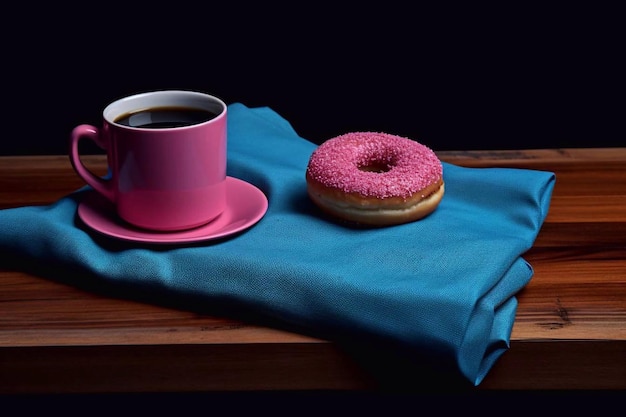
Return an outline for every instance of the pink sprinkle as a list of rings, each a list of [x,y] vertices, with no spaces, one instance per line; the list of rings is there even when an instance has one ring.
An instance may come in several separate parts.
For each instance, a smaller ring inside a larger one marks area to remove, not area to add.
[[[364,196],[381,198],[398,197],[406,198],[441,179],[443,170],[441,162],[431,149],[411,139],[381,132],[351,132],[328,140],[319,146],[311,155],[307,169],[308,174],[323,185],[348,193],[357,193]],[[376,171],[368,171],[367,166]]]

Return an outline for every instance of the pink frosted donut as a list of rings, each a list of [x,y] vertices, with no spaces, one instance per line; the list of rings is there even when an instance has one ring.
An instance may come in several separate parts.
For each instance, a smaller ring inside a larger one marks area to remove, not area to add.
[[[436,209],[444,194],[443,168],[440,160],[431,149],[411,139],[385,133],[369,132],[351,132],[328,140],[320,145],[310,157],[306,172],[307,191],[313,202],[325,212],[340,219],[362,224],[376,226],[385,226],[410,222],[424,217]]]

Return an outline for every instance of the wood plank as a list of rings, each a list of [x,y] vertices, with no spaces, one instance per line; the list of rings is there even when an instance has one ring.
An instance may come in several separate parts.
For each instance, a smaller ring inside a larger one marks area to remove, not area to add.
[[[262,327],[226,318],[202,315],[141,300],[109,298],[104,288],[80,288],[47,278],[47,274],[12,270],[8,264],[0,272],[0,392],[80,392],[164,390],[343,389],[367,389],[394,386],[394,380],[384,369],[368,370],[332,343],[302,335]],[[517,294],[519,305],[511,339],[511,349],[499,360],[479,389],[626,389],[626,148],[606,149],[573,149],[498,151],[450,151],[438,153],[443,160],[463,166],[528,168],[555,172],[557,179],[550,211],[533,247],[524,256],[536,271],[530,283]],[[48,156],[0,157],[0,208],[50,203],[84,185],[73,171],[66,155]],[[85,156],[86,164],[99,175],[106,173],[106,159],[103,155]],[[416,374],[409,371],[396,383],[408,388]],[[177,357],[177,361],[164,363],[164,358]]]

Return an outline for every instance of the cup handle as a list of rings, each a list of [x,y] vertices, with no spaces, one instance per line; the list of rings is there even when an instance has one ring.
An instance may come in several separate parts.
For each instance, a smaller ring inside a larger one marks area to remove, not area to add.
[[[83,124],[75,127],[72,131],[71,136],[69,157],[73,167],[77,174],[89,185],[96,191],[101,194],[112,202],[116,199],[113,186],[110,180],[106,180],[93,174],[81,161],[78,146],[80,140],[84,138],[91,140],[99,147],[106,150],[108,146],[101,134],[99,129],[94,126],[87,124]]]

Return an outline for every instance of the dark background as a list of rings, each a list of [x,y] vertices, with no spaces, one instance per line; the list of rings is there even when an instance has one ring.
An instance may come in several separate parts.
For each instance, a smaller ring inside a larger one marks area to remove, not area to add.
[[[351,6],[298,3],[278,8],[267,2],[252,6],[235,3],[231,7],[210,5],[192,6],[181,2],[162,6],[114,6],[65,9],[57,5],[17,5],[3,15],[3,120],[0,154],[65,154],[71,128],[80,123],[100,124],[100,113],[106,104],[125,95],[155,89],[193,89],[215,94],[228,103],[240,102],[250,107],[269,106],[288,120],[301,136],[317,143],[347,131],[376,130],[407,136],[440,150],[623,146],[626,138],[623,120],[624,100],[623,27],[618,10],[600,6],[509,6],[489,7],[448,5],[435,11],[413,6],[401,8],[391,3]]]

